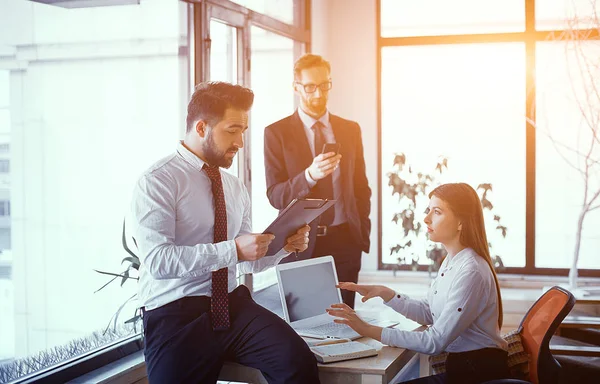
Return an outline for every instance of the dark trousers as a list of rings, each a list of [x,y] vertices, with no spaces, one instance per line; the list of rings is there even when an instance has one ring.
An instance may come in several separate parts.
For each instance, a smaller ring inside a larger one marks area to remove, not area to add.
[[[185,297],[151,311],[144,311],[145,356],[149,382],[158,384],[169,383],[215,383],[224,361],[231,361],[260,370],[269,383],[319,383],[316,360],[306,344],[286,322],[273,313],[254,302],[246,286],[240,286],[229,294],[231,328],[226,331],[213,331],[210,319],[210,298],[205,296],[195,297]]]
[[[362,253],[360,245],[355,241],[348,224],[328,227],[327,235],[317,237],[316,242],[315,249],[312,256],[314,258],[329,255],[333,256],[339,281],[342,282],[358,282],[358,277],[361,266],[361,259]],[[354,309],[355,292],[341,290],[343,302]]]
[[[483,349],[458,353],[450,353],[446,361],[446,373],[421,378],[405,382],[403,383],[418,384],[478,384],[493,380],[509,378],[510,376],[507,363],[508,355],[506,351],[496,348],[485,348]]]

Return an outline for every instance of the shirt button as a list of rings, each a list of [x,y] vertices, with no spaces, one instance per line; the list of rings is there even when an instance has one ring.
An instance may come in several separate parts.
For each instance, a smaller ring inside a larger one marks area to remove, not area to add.
[[[435,315],[432,311],[432,316],[436,316]]]
[[[443,278],[444,274],[444,273],[442,273],[441,275]]]
[[[437,290],[433,293],[436,294],[437,294]]]
[[[400,299],[401,297],[400,293],[399,295],[398,293],[397,298]]]

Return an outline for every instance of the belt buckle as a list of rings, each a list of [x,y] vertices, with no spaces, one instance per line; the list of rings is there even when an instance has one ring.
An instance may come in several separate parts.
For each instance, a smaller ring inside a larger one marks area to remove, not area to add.
[[[327,234],[328,227],[323,225],[318,225],[317,228],[317,236],[319,237],[326,236]]]

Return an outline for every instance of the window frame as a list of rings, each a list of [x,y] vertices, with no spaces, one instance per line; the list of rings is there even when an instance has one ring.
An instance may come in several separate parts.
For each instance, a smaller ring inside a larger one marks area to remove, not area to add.
[[[250,86],[250,27],[253,25],[295,40],[295,55],[300,56],[305,50],[310,51],[311,38],[310,33],[310,19],[311,5],[309,0],[294,0],[294,19],[299,21],[297,25],[291,25],[266,15],[251,10],[228,0],[179,0],[188,4],[188,22],[189,56],[190,90],[196,84],[209,78],[210,50],[210,42],[209,30],[211,15],[243,31],[237,35],[242,54],[238,67],[245,86]],[[144,349],[143,333],[139,332],[120,340],[40,371],[29,374],[14,381],[14,383],[46,383],[67,382]],[[247,150],[240,166],[244,182],[251,192],[250,155],[249,135],[247,135]],[[251,277],[247,283],[251,285]]]
[[[528,119],[524,119],[523,125],[526,143],[526,158],[525,165],[526,169],[525,218],[525,267],[506,267],[499,273],[506,274],[538,275],[555,276],[568,276],[569,268],[545,268],[535,267],[536,192],[536,130],[532,122],[536,122],[536,96],[535,79],[536,57],[536,43],[548,41],[554,36],[560,36],[565,30],[536,30],[536,23],[535,0],[523,0],[525,15],[525,30],[521,32],[466,34],[457,34],[430,36],[381,37],[381,16],[382,0],[378,0],[376,6],[377,54],[377,143],[377,184],[384,187],[382,173],[382,94],[382,50],[386,47],[420,45],[430,45],[519,42],[525,44],[526,100],[526,109]],[[378,241],[378,270],[413,270],[410,265],[399,265],[383,263],[382,242]],[[600,277],[600,270],[588,269],[578,269],[578,276],[583,277]],[[600,36],[597,29],[581,29],[591,39],[598,39]],[[382,213],[380,208],[377,215],[379,240],[382,236]],[[385,188],[378,188],[378,207],[382,206],[382,198]],[[419,265],[418,271],[428,271],[428,265]]]

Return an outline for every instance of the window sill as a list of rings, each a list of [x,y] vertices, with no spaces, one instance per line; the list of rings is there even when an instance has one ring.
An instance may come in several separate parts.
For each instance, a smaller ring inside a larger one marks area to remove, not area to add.
[[[104,366],[68,382],[68,384],[94,383],[103,384],[121,384],[146,383],[147,379],[146,368],[143,351],[139,351]]]
[[[435,275],[433,272],[430,277],[429,272],[417,271],[396,271],[396,277],[391,270],[380,270],[376,271],[360,272],[359,277],[359,281],[365,283],[377,283],[382,284],[389,283],[393,284],[401,283],[422,284],[428,286]],[[498,278],[501,288],[534,289],[538,288],[541,289],[548,286],[568,284],[568,278],[563,276],[526,275],[514,274],[499,274]],[[600,287],[600,278],[590,277],[579,277],[578,282],[580,288],[591,287]]]

